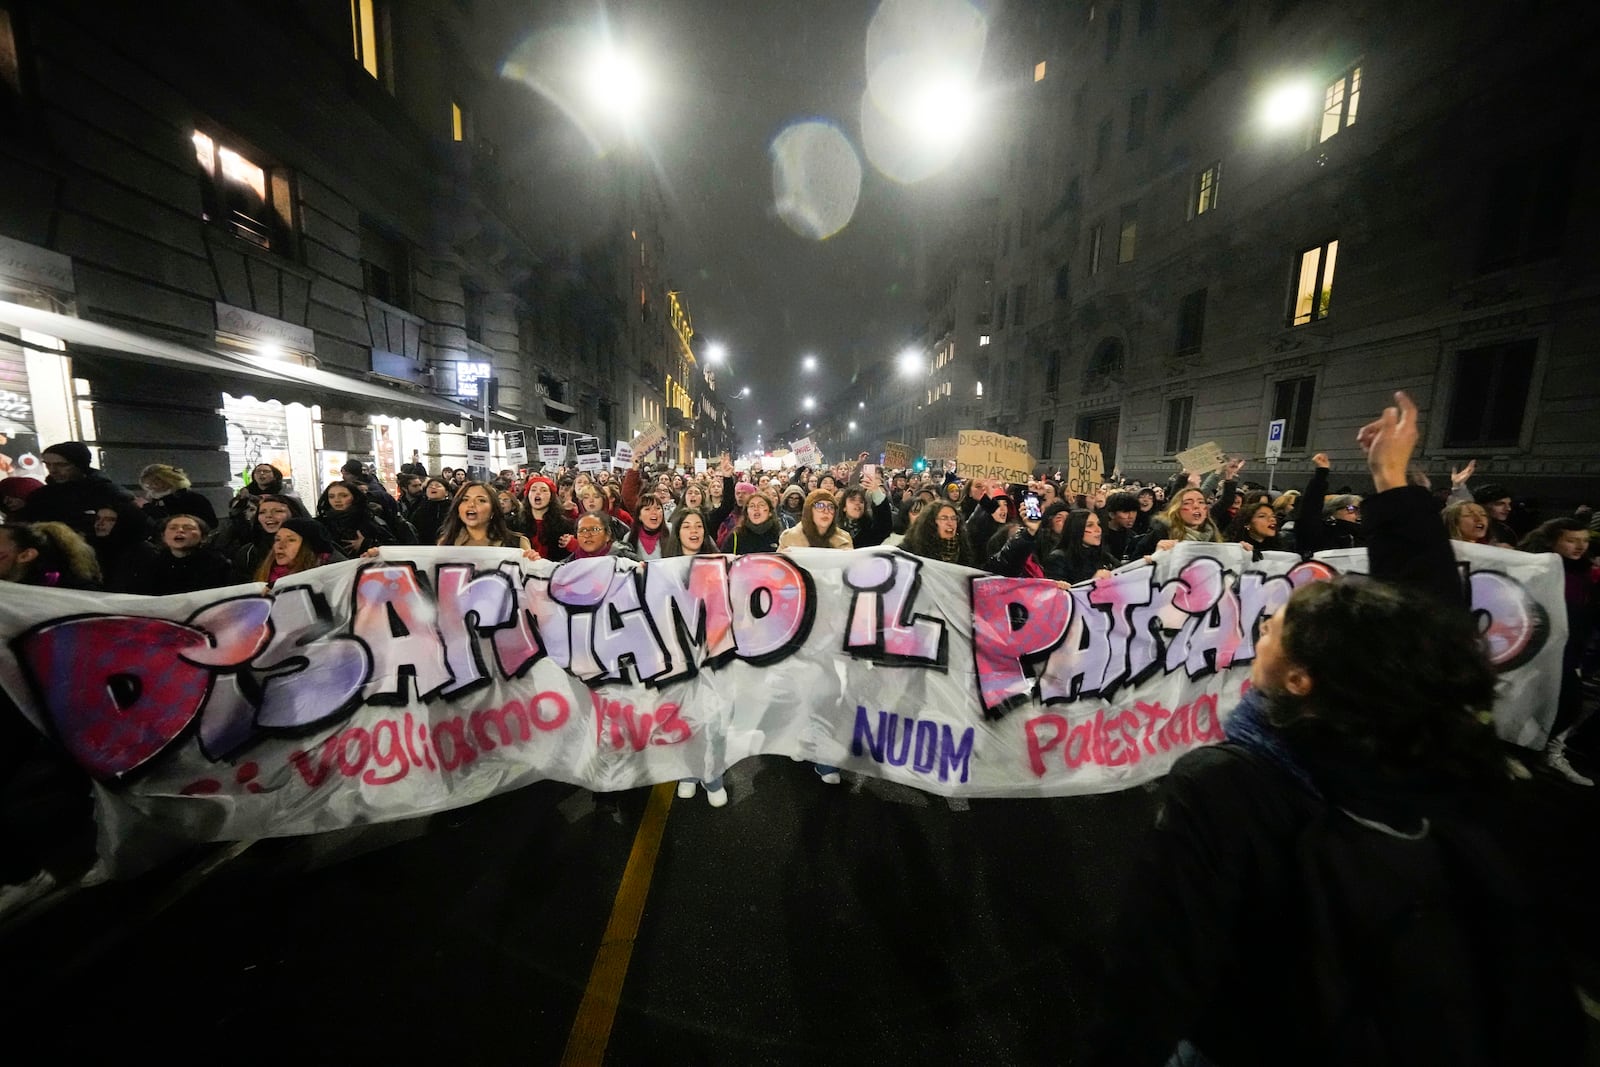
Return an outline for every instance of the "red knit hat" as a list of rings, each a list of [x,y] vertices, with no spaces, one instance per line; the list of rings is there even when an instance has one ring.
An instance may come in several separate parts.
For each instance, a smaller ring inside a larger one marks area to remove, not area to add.
[[[554,481],[547,477],[542,475],[531,475],[527,480],[523,488],[524,497],[534,484],[541,483],[546,486],[550,494],[552,501],[554,501],[558,494],[558,488]]]
[[[43,482],[36,479],[24,476],[12,476],[0,480],[0,497],[13,497],[24,500],[28,499],[32,493],[44,486]]]

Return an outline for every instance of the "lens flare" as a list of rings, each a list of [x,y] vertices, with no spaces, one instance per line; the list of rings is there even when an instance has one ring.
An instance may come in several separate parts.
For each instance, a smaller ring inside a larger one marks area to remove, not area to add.
[[[772,160],[774,207],[779,218],[796,234],[814,240],[822,241],[844,229],[852,219],[860,198],[863,171],[859,158],[846,137],[832,124],[815,119],[791,124],[778,134],[768,150]]]
[[[967,0],[883,0],[869,25],[866,44],[867,89],[861,102],[862,146],[870,162],[889,178],[905,183],[918,182],[939,172],[952,163],[973,120],[979,103],[978,85],[988,26],[982,14]]]

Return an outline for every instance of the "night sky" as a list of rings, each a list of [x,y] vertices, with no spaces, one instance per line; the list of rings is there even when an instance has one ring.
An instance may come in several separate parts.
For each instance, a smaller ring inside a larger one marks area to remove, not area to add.
[[[652,133],[674,213],[667,230],[670,282],[683,293],[701,339],[726,344],[732,369],[718,380],[724,397],[749,384],[753,393],[736,414],[745,439],[753,443],[756,416],[781,429],[799,414],[799,398],[810,393],[821,403],[869,361],[903,349],[920,317],[916,296],[919,244],[929,232],[916,221],[936,211],[952,179],[941,177],[912,188],[881,176],[863,157],[862,194],[852,220],[840,233],[820,242],[800,236],[775,215],[770,142],[788,123],[816,117],[834,121],[861,155],[859,129],[865,74],[865,38],[874,5],[856,0],[812,0],[799,4],[705,0],[670,0],[626,24],[629,38],[663,43],[648,57],[661,94],[653,103]],[[806,353],[818,356],[818,372],[807,376],[798,367]]]

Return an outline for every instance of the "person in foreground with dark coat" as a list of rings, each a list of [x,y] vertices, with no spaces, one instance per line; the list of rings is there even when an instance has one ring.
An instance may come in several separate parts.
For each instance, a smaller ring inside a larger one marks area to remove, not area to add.
[[[46,448],[40,456],[48,471],[47,483],[29,495],[21,512],[10,521],[33,523],[63,522],[84,538],[92,534],[97,510],[102,506],[114,508],[123,502],[132,500],[131,494],[113,483],[94,467],[88,446],[79,441],[69,441]]]
[[[1225,723],[1227,741],[1183,755],[1166,778],[1161,811],[1125,894],[1100,991],[1105,1001],[1079,1062],[1096,1065],[1265,1065],[1576,1064],[1583,1044],[1582,1018],[1557,942],[1543,931],[1519,871],[1487,832],[1510,778],[1488,717],[1497,678],[1463,597],[1452,555],[1427,490],[1408,484],[1407,465],[1417,440],[1417,410],[1407,395],[1396,393],[1396,404],[1358,432],[1377,488],[1363,509],[1372,578],[1353,576],[1303,586],[1262,625],[1254,649],[1250,689]]]

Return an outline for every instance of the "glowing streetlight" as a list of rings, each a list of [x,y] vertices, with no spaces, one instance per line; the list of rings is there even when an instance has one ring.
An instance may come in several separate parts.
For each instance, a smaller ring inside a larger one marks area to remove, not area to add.
[[[1314,102],[1314,94],[1310,85],[1302,82],[1282,84],[1268,93],[1262,103],[1261,117],[1267,128],[1274,130],[1287,130],[1301,125],[1309,120]]]
[[[756,425],[760,426],[763,425],[763,420],[759,416],[756,420]]]
[[[858,409],[864,410],[866,406],[864,400],[858,401]]]
[[[922,354],[914,348],[908,348],[902,352],[898,358],[898,366],[901,374],[906,377],[913,377],[922,372],[923,368],[923,361]]]
[[[814,372],[817,367],[817,361],[815,356],[811,355],[806,355],[802,361],[802,369],[807,372]]]
[[[815,402],[813,396],[806,396],[802,402],[803,408],[807,411],[813,410],[815,406]]]
[[[849,432],[853,434],[857,431],[857,423],[855,420],[851,420],[848,424]]]
[[[627,123],[637,118],[646,94],[645,78],[636,60],[613,44],[604,45],[594,59],[588,73],[587,88],[593,104],[619,122]]]
[[[727,357],[727,350],[725,346],[719,342],[713,342],[707,346],[705,353],[705,358],[708,364],[714,365],[724,363]]]
[[[746,386],[741,388],[737,396],[741,398],[745,398],[749,397],[751,390],[749,386]]]

